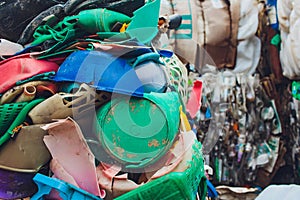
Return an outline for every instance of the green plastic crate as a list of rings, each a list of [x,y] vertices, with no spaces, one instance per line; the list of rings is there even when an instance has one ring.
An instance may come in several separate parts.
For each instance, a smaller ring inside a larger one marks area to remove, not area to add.
[[[196,199],[197,190],[201,200],[205,200],[207,190],[206,179],[204,172],[204,168],[203,157],[201,150],[201,144],[197,140],[193,147],[193,154],[192,161],[189,162],[189,168],[183,172],[172,172],[159,178],[152,181],[118,197],[114,200],[153,200],[157,199],[162,200],[184,200],[191,200]]]

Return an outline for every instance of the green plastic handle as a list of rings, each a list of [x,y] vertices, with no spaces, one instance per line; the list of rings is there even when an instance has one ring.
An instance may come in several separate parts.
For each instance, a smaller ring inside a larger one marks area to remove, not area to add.
[[[25,106],[24,107],[20,112],[16,118],[10,126],[8,130],[6,132],[1,138],[0,136],[0,146],[6,142],[7,141],[8,141],[11,136],[12,134],[13,136],[13,132],[12,132],[14,128],[23,123],[26,118],[27,115],[30,110],[35,106],[45,100],[43,99],[37,99],[32,101]]]
[[[150,52],[151,53],[146,53],[139,56],[138,56],[132,65],[133,69],[134,68],[141,63],[146,61],[150,61],[159,62],[160,55],[158,53]]]

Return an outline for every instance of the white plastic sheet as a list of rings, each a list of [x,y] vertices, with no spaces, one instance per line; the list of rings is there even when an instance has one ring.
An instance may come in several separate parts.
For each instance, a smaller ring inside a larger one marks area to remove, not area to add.
[[[271,185],[266,188],[259,194],[255,200],[299,200],[300,196],[300,185],[296,185],[292,184],[290,185]]]

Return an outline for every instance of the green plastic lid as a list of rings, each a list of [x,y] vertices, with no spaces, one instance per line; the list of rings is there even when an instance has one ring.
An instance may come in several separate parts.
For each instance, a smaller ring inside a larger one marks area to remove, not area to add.
[[[97,136],[105,152],[109,154],[111,158],[119,164],[128,169],[135,169],[144,167],[154,163],[168,151],[178,131],[179,125],[179,109],[180,103],[178,94],[174,92],[168,93],[153,93],[145,94],[145,98],[130,97],[122,96],[114,99],[99,109],[97,111],[96,124]]]

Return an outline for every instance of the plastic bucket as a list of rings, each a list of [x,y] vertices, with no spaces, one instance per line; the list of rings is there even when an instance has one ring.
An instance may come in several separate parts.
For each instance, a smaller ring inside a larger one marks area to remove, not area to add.
[[[96,137],[104,150],[109,156],[109,159],[103,156],[101,149],[94,146],[92,146],[92,150],[96,157],[98,159],[108,163],[116,163],[127,169],[139,169],[153,164],[169,150],[178,131],[179,125],[179,109],[180,103],[178,94],[174,92],[168,93],[155,93],[145,94],[145,98],[131,97],[133,98],[123,97],[115,98],[110,102],[98,109],[94,127],[96,127]]]

